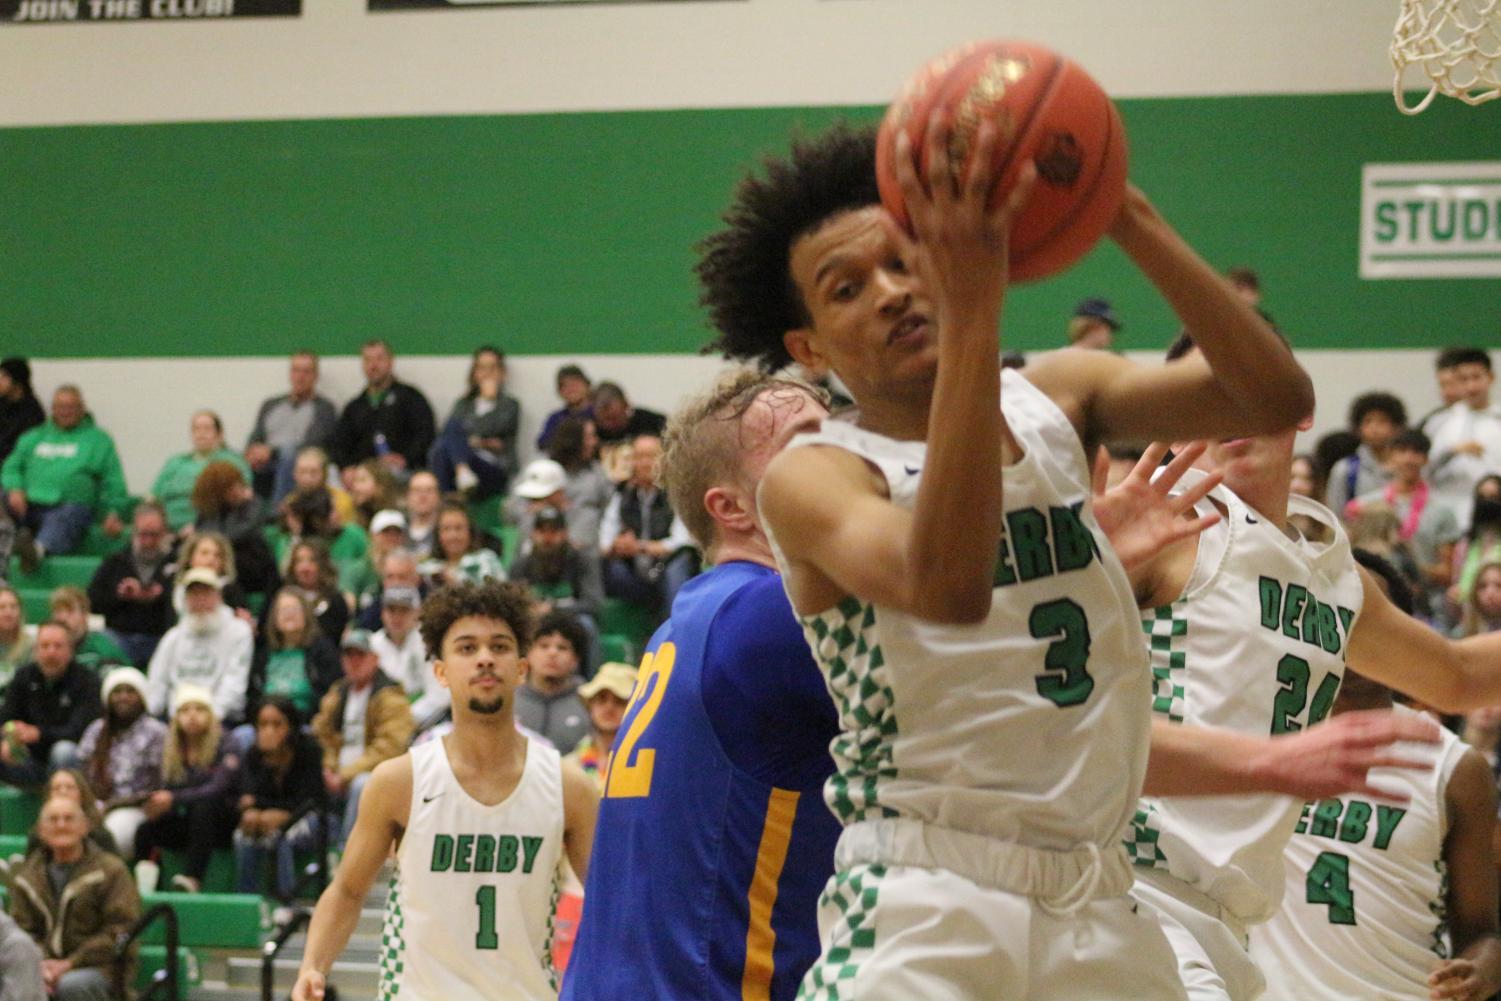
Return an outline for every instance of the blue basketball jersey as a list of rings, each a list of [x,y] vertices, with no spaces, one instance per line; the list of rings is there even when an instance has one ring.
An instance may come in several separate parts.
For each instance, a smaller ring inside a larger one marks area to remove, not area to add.
[[[678,594],[669,620],[653,635],[613,750],[586,887],[582,919],[563,986],[562,1001],[747,1001],[792,1001],[803,974],[819,954],[816,912],[818,895],[833,872],[833,849],[841,828],[821,798],[821,785],[833,770],[827,746],[839,731],[835,710],[774,570],[734,561],[694,578]]]

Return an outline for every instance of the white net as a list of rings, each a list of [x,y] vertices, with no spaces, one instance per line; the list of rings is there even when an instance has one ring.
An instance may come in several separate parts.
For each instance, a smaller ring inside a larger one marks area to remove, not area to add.
[[[1394,95],[1399,110],[1411,116],[1422,112],[1439,92],[1473,105],[1501,97],[1501,0],[1403,0],[1390,52],[1395,66]],[[1409,67],[1427,78],[1417,85],[1427,87],[1427,93],[1415,104],[1408,105],[1406,92]]]

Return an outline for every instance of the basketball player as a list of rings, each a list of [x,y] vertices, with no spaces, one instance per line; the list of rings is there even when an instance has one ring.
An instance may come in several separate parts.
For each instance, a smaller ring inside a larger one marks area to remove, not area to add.
[[[1501,634],[1453,643],[1396,610],[1367,574],[1360,573],[1337,517],[1317,503],[1289,494],[1294,428],[1274,433],[1213,441],[1198,463],[1225,477],[1208,497],[1224,518],[1203,535],[1169,546],[1131,572],[1152,649],[1153,756],[1172,743],[1180,724],[1224,728],[1252,736],[1300,731],[1329,716],[1346,664],[1363,675],[1449,711],[1501,701]],[[1180,790],[1157,786],[1155,759],[1144,798],[1126,841],[1138,874],[1136,896],[1161,913],[1191,999],[1242,1001],[1259,995],[1263,975],[1246,952],[1247,929],[1272,917],[1282,897],[1282,855],[1302,804],[1290,796],[1171,797]],[[1169,359],[1194,360],[1195,344],[1184,336],[1169,352]],[[1310,539],[1289,526],[1293,514],[1322,530],[1323,539]],[[1383,795],[1367,780],[1351,788],[1368,796]]]
[[[1191,328],[1212,331],[1213,350],[1194,370],[1139,368],[1110,354],[1065,352],[1001,379],[997,331],[1006,285],[1007,231],[1034,173],[995,208],[987,208],[995,131],[982,127],[967,176],[952,182],[945,129],[935,120],[921,184],[908,146],[898,145],[898,176],[918,233],[909,243],[876,203],[871,136],[837,128],[745,184],[699,267],[724,352],[777,368],[789,359],[835,371],[861,406],[859,421],[799,437],[768,466],[758,499],[786,587],[841,714],[829,798],[845,828],[821,905],[822,953],[801,988],[807,998],[1009,997],[1094,999],[1183,997],[1170,950],[1156,922],[1133,913],[1130,866],[1120,845],[1146,765],[1149,679],[1129,583],[1093,521],[1087,453],[1111,438],[1152,436],[1165,427],[1209,427],[1212,435],[1271,429],[1312,405],[1308,379],[1260,318],[1162,222],[1139,192],[1132,191],[1111,234]]]
[[[1264,1001],[1332,1001],[1376,997],[1412,1001],[1433,997],[1483,1001],[1501,989],[1501,941],[1498,937],[1496,852],[1492,843],[1497,799],[1490,767],[1479,753],[1445,730],[1435,769],[1422,773],[1396,771],[1385,777],[1386,788],[1405,797],[1399,804],[1348,795],[1305,804],[1283,858],[1287,892],[1279,911],[1252,934],[1252,952],[1269,981]],[[1351,671],[1346,673],[1332,712],[1337,716],[1359,709],[1391,709],[1392,691]],[[1353,553],[1402,613],[1412,615],[1412,593],[1395,569],[1379,557],[1357,550]]]
[[[557,752],[517,732],[512,695],[524,679],[532,623],[528,593],[515,585],[489,583],[448,587],[429,597],[422,610],[421,631],[439,683],[449,689],[454,730],[378,767],[371,778],[341,864],[314,912],[293,1001],[323,998],[327,971],[347,942],[374,877],[394,847],[396,865],[382,935],[380,998],[384,1001],[448,1001],[455,998],[555,999],[550,938],[564,856],[582,877],[587,871],[597,805],[593,782],[575,766],[563,764]]]
[[[833,705],[786,598],[756,515],[755,488],[767,463],[794,434],[816,428],[826,413],[823,394],[802,382],[742,370],[674,414],[665,436],[661,475],[676,510],[715,567],[685,585],[667,622],[650,642],[634,697],[622,722],[601,807],[603,836],[595,847],[582,919],[562,992],[566,1001],[613,1001],[624,998],[792,1001],[803,973],[819,953],[815,899],[831,872],[839,825],[820,799],[821,787],[831,768],[827,747],[839,731]]]

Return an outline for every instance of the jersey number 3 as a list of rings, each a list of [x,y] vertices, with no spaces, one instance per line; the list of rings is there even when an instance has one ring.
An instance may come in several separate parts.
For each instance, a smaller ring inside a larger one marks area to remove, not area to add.
[[[1037,639],[1056,638],[1047,647],[1044,663],[1046,673],[1037,675],[1035,681],[1037,693],[1061,708],[1084,703],[1092,693],[1094,681],[1087,669],[1091,638],[1086,616],[1082,607],[1070,599],[1063,598],[1039,604],[1032,609],[1028,620],[1031,636]]]
[[[639,677],[624,715],[626,719],[636,712],[618,748],[612,752],[605,795],[609,798],[647,797],[650,793],[656,750],[649,747],[638,748],[638,744],[660,708],[675,662],[675,644],[666,641],[653,653],[647,653],[642,662]]]

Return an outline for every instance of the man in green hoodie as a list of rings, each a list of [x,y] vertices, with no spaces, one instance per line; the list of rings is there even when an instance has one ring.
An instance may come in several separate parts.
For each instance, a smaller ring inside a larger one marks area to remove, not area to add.
[[[9,511],[20,527],[16,549],[29,573],[45,554],[64,554],[74,550],[96,515],[104,515],[103,529],[113,536],[124,528],[119,516],[128,498],[121,464],[111,436],[94,424],[77,386],[63,385],[53,395],[51,420],[24,433],[0,470],[0,482]]]

